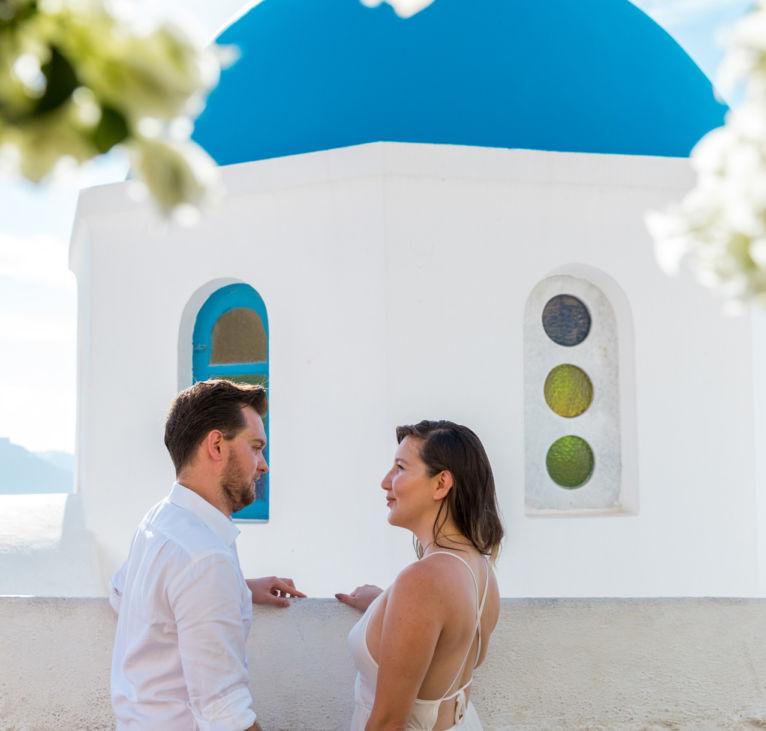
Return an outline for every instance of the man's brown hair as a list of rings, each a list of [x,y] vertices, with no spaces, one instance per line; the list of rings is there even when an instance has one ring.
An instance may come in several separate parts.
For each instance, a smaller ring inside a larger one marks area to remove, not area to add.
[[[178,475],[183,467],[190,463],[196,450],[210,431],[220,430],[226,439],[231,439],[246,425],[242,407],[252,407],[262,418],[267,413],[268,405],[265,387],[259,385],[237,384],[221,379],[199,382],[179,393],[171,406],[166,422],[164,440]]]

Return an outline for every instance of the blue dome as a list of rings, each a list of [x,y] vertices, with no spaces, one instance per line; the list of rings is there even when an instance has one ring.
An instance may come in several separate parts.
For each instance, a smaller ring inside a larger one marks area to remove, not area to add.
[[[221,165],[380,141],[431,143],[576,152],[684,156],[707,131],[722,124],[726,107],[715,100],[711,83],[675,41],[651,19],[626,0],[439,0],[409,19],[400,19],[386,3],[372,10],[356,0],[264,0],[221,32],[217,42],[239,46],[241,59],[224,72],[195,128],[194,138]]]

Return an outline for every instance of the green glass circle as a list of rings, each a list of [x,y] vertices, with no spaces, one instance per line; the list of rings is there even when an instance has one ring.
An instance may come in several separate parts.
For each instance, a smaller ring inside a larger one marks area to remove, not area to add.
[[[594,471],[595,461],[592,449],[586,441],[572,434],[559,439],[552,444],[546,456],[546,465],[549,475],[557,485],[567,489],[572,489],[580,487],[588,481]]]
[[[570,418],[580,415],[590,406],[593,398],[593,387],[589,376],[577,366],[569,364],[562,364],[552,369],[546,378],[544,385],[544,396],[549,407],[557,414],[563,417]]]

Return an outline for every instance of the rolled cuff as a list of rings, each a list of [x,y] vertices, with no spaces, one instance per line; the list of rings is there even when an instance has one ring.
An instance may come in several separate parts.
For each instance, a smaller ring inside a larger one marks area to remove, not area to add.
[[[251,727],[256,719],[256,715],[252,708],[252,698],[248,689],[241,687],[234,690],[226,696],[208,704],[199,713],[197,709],[191,708],[200,731],[243,731]]]

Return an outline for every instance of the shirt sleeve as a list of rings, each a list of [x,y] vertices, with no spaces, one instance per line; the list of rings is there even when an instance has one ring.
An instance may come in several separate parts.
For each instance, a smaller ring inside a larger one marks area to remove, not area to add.
[[[221,554],[213,554],[193,563],[168,589],[168,596],[175,617],[182,668],[189,696],[190,708],[201,731],[241,731],[250,727],[256,719],[252,706],[246,655],[247,624],[243,615],[243,582],[240,570],[229,557]]]
[[[109,602],[116,614],[119,614],[122,596],[124,589],[124,581],[126,569],[126,564],[123,564],[121,568],[117,571],[110,581],[109,586]]]

